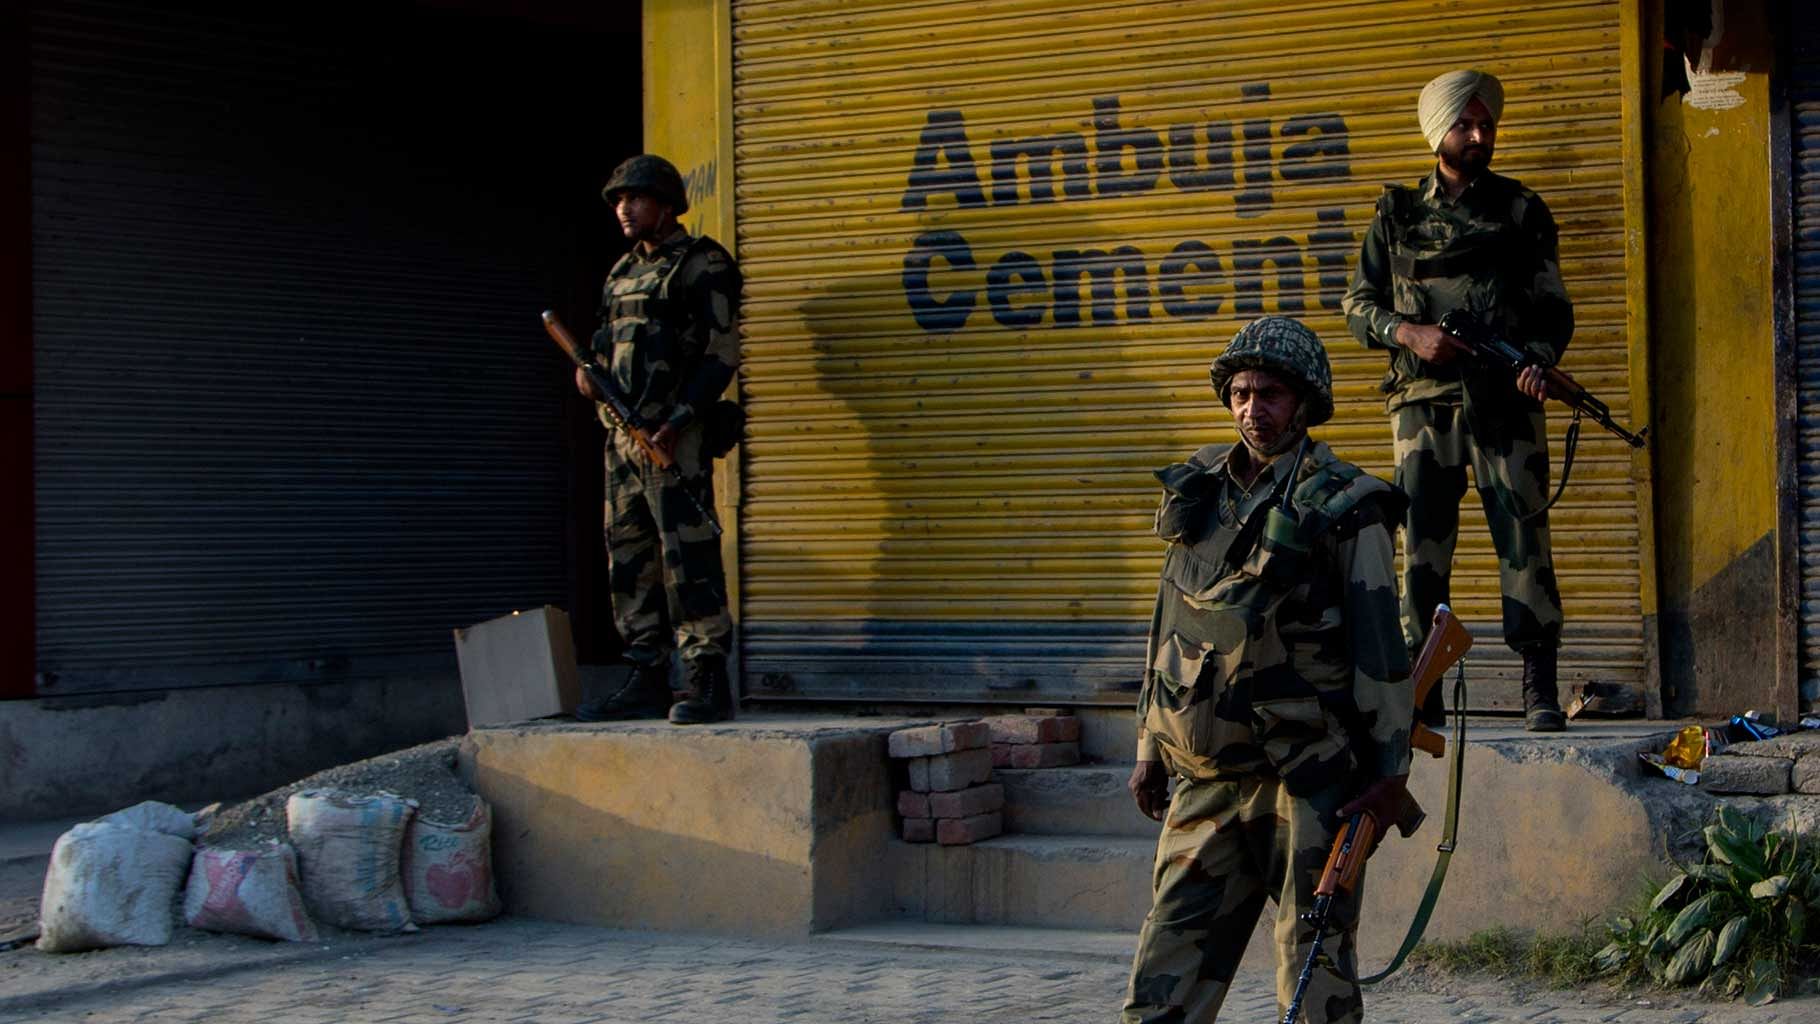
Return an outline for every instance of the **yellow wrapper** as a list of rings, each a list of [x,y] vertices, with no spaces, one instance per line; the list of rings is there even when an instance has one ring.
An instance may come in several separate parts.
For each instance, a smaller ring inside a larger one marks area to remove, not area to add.
[[[1696,770],[1700,768],[1706,753],[1706,740],[1704,728],[1691,726],[1680,731],[1664,751],[1663,758],[1669,764],[1677,767]]]

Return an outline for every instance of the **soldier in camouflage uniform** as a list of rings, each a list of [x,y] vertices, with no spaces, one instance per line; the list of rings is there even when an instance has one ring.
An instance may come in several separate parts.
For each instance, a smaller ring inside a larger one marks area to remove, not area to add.
[[[1556,661],[1564,618],[1552,560],[1548,517],[1548,447],[1541,401],[1549,393],[1538,366],[1514,380],[1472,360],[1462,346],[1435,325],[1450,311],[1465,309],[1552,367],[1563,355],[1573,331],[1573,312],[1558,269],[1556,226],[1544,201],[1517,182],[1488,171],[1504,96],[1496,78],[1480,72],[1459,70],[1434,79],[1423,91],[1418,113],[1438,164],[1416,187],[1387,186],[1367,233],[1344,304],[1350,330],[1365,346],[1390,350],[1390,370],[1383,384],[1393,422],[1397,484],[1411,497],[1404,538],[1403,626],[1412,653],[1423,645],[1437,605],[1446,602],[1469,463],[1499,559],[1505,641],[1522,656],[1526,727],[1532,731],[1558,731],[1566,725],[1558,703]],[[1432,725],[1441,724],[1440,687],[1435,689],[1422,717]]]
[[[1392,532],[1404,508],[1397,490],[1338,458],[1306,432],[1332,416],[1331,374],[1323,346],[1310,330],[1294,319],[1272,316],[1245,326],[1211,366],[1213,389],[1234,416],[1242,444],[1213,444],[1156,473],[1164,488],[1155,530],[1168,543],[1148,645],[1148,667],[1138,701],[1138,754],[1129,787],[1143,813],[1165,821],[1155,860],[1153,907],[1143,925],[1121,1021],[1125,1024],[1214,1020],[1265,902],[1274,901],[1278,1007],[1286,1006],[1316,935],[1298,916],[1313,907],[1315,886],[1341,821],[1364,810],[1386,826],[1398,818],[1407,775],[1413,710],[1408,658],[1399,632]],[[1305,998],[1308,1022],[1361,1021],[1363,1008],[1354,962],[1354,941],[1362,886],[1339,900],[1323,941],[1326,953]]]
[[[686,191],[677,169],[660,157],[640,154],[619,165],[602,191],[635,247],[611,269],[603,289],[600,329],[592,338],[593,355],[628,406],[652,432],[652,443],[674,457],[678,480],[648,461],[628,434],[614,428],[607,414],[605,529],[614,617],[634,671],[620,692],[578,708],[576,717],[591,721],[664,716],[679,724],[715,721],[731,707],[726,664],[731,627],[719,539],[704,513],[712,508],[712,457],[704,451],[704,417],[734,377],[740,356],[734,320],[742,278],[730,254],[710,237],[693,238],[675,219],[689,208]],[[671,706],[668,681],[671,650],[679,651],[689,696]],[[586,374],[576,372],[577,388],[598,399]]]

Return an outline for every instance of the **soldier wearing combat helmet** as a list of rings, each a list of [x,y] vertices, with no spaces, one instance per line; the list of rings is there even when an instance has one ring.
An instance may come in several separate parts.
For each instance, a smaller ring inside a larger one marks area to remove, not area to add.
[[[1467,350],[1436,325],[1451,311],[1464,310],[1550,366],[1560,361],[1573,332],[1573,313],[1557,264],[1557,228],[1544,201],[1519,183],[1489,171],[1505,97],[1498,79],[1481,71],[1453,71],[1433,79],[1419,95],[1418,117],[1436,168],[1414,187],[1388,186],[1362,244],[1358,265],[1343,304],[1351,331],[1365,346],[1389,351],[1390,368],[1383,384],[1393,425],[1397,483],[1410,497],[1404,537],[1403,625],[1408,648],[1420,651],[1438,605],[1446,601],[1469,462],[1498,556],[1505,641],[1522,656],[1526,728],[1556,732],[1566,726],[1557,694],[1557,655],[1564,618],[1553,565],[1547,514],[1548,456],[1542,400],[1549,394],[1540,367],[1532,367],[1513,381],[1466,357]],[[1441,724],[1439,687],[1422,715],[1431,726]]]
[[[1138,704],[1138,763],[1128,783],[1141,812],[1165,822],[1157,850],[1153,909],[1144,921],[1121,1020],[1127,1024],[1214,1019],[1265,903],[1275,903],[1280,1010],[1315,937],[1297,916],[1313,907],[1315,883],[1342,820],[1355,812],[1372,813],[1383,830],[1400,816],[1408,768],[1412,701],[1408,658],[1400,636],[1391,533],[1403,510],[1399,491],[1338,458],[1307,432],[1333,415],[1331,371],[1320,340],[1297,320],[1273,315],[1244,326],[1210,367],[1214,393],[1233,415],[1240,443],[1210,445],[1156,474],[1164,487],[1155,532],[1167,543]],[[1359,1021],[1363,1011],[1353,958],[1360,892],[1355,889],[1338,903],[1323,941],[1330,958],[1318,967],[1306,998],[1309,1022]]]
[[[657,468],[607,415],[605,528],[614,619],[633,670],[628,681],[615,695],[578,707],[575,717],[591,721],[665,716],[678,724],[715,721],[731,707],[726,664],[731,625],[719,539],[705,515],[713,506],[711,486],[712,441],[705,436],[705,420],[736,372],[740,356],[735,324],[741,277],[732,256],[710,237],[692,237],[675,219],[690,207],[683,181],[675,167],[659,156],[639,154],[616,167],[602,191],[634,248],[610,270],[603,289],[600,328],[592,338],[593,357],[660,449],[675,460],[676,478]],[[669,674],[671,651],[679,652],[689,696],[671,705]],[[577,370],[576,385],[588,397],[600,399],[587,375]]]

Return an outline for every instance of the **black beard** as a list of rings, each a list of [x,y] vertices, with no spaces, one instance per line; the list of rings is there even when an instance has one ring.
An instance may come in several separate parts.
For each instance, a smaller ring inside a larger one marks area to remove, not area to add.
[[[1441,162],[1456,175],[1469,179],[1475,178],[1487,170],[1491,159],[1491,154],[1484,149],[1475,148],[1470,150],[1464,150],[1456,154],[1444,153],[1440,155]]]

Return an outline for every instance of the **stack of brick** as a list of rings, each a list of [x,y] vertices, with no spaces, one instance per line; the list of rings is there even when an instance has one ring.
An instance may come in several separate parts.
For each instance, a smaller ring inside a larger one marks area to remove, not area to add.
[[[994,767],[1021,769],[1058,767],[1078,764],[1080,760],[1080,720],[1072,715],[1042,715],[1026,714],[985,719],[990,734],[992,763]]]
[[[1002,831],[1004,796],[1002,786],[991,782],[992,758],[989,729],[983,723],[971,722],[900,730],[887,738],[890,757],[906,761],[909,788],[899,793],[898,810],[903,820],[903,838],[910,842],[938,842],[943,845],[964,845],[997,835]]]

